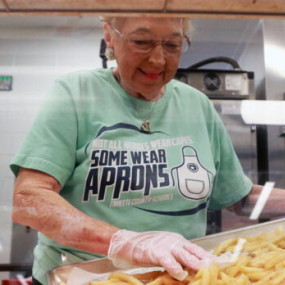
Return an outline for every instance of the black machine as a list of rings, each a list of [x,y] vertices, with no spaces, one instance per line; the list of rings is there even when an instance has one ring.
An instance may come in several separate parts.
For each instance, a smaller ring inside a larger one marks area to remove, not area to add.
[[[202,61],[187,68],[183,69],[178,69],[175,78],[201,91],[205,94],[211,99],[243,100],[248,99],[255,99],[254,73],[241,70],[237,62],[232,59],[224,57],[217,57]],[[200,69],[201,66],[212,63],[216,63],[217,62],[225,62],[231,64],[234,70],[230,70],[204,69]]]

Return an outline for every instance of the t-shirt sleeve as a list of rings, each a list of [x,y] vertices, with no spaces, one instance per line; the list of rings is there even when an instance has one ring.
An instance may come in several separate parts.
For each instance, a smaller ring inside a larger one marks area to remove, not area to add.
[[[19,151],[11,162],[10,167],[16,177],[20,167],[38,170],[49,174],[58,180],[62,187],[74,170],[77,140],[77,117],[75,104],[70,91],[67,85],[63,81],[57,80],[42,105],[39,113],[31,129],[25,139]]]
[[[209,123],[211,130],[212,150],[215,163],[216,173],[212,192],[209,203],[209,208],[217,210],[225,208],[239,201],[249,193],[253,185],[250,179],[245,175],[239,160],[234,149],[228,133],[222,121],[212,105],[211,103],[211,118]]]

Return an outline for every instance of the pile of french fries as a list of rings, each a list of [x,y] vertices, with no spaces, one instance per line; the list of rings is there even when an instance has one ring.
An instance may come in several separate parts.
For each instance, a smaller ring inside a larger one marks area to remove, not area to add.
[[[132,275],[121,272],[110,273],[108,280],[99,282],[92,282],[88,285],[247,285],[251,284],[260,285],[274,285],[285,284],[285,232],[281,227],[274,232],[262,234],[254,237],[243,237],[244,241],[241,249],[235,261],[226,267],[220,268],[213,262],[209,269],[202,268],[198,272],[188,269],[188,275],[185,280],[181,281],[176,280],[170,276],[167,272],[157,271]],[[226,240],[215,249],[214,253],[218,256],[226,252],[234,253],[239,242],[239,238],[235,238]]]
[[[243,284],[270,285],[274,285],[285,284],[285,232],[282,227],[272,233],[266,233],[253,237],[245,237],[245,242],[239,255],[235,262],[230,265],[218,270],[213,263],[211,270],[201,269],[194,278],[202,282],[190,283],[191,284],[234,284],[239,285]],[[239,239],[237,238],[227,240],[218,246],[214,252],[218,256],[226,251],[233,252],[234,251]],[[208,283],[206,279],[211,279]]]

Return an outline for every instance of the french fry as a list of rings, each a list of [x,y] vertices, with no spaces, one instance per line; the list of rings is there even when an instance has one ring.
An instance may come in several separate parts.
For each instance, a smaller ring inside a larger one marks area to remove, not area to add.
[[[202,280],[201,279],[197,279],[199,280],[196,280],[190,283],[192,285],[201,285],[202,284]]]
[[[264,266],[265,269],[267,270],[272,268],[278,263],[283,260],[284,260],[285,256],[284,254],[280,254],[279,252],[275,252],[275,256],[272,257]]]
[[[250,285],[251,283],[247,275],[246,275],[242,273],[242,274],[239,275],[236,279],[236,284],[239,285]]]
[[[274,277],[270,282],[270,284],[274,285],[278,285],[279,284],[284,280],[285,280],[285,271],[283,270],[279,272],[276,272],[275,276]]]
[[[202,285],[210,285],[210,275],[209,270],[205,269],[200,270],[202,271],[202,279],[201,277],[202,281]]]
[[[268,274],[267,273],[266,277],[265,277],[254,284],[257,285],[268,285],[268,281],[272,279],[275,275],[275,272],[272,272]]]
[[[131,285],[143,285],[143,283],[139,280],[135,278],[131,275],[123,273],[111,273],[108,279],[110,280],[114,279],[116,280],[125,282]]]
[[[249,272],[246,274],[250,279],[250,280],[254,281],[258,281],[265,278],[268,274],[268,272],[266,271],[262,271],[260,272]]]
[[[257,267],[253,267],[241,266],[240,269],[241,272],[246,274],[248,273],[257,272],[261,272],[265,270],[262,268]]]
[[[202,277],[203,271],[201,268],[197,273],[194,278],[194,281],[198,279],[201,279]]]
[[[218,255],[224,252],[227,248],[231,246],[236,245],[238,239],[236,238],[232,239],[230,239],[226,240],[222,243],[215,249],[214,254]]]
[[[233,284],[233,282],[232,278],[228,276],[228,275],[223,272],[221,272],[221,278],[224,282],[225,285],[229,285]]]
[[[180,282],[174,279],[166,272],[164,272],[155,279],[152,281],[146,284],[150,285],[180,285]]]
[[[95,285],[93,284],[100,285],[114,285],[116,282],[116,285],[118,284],[118,281],[114,279],[113,280],[109,280],[96,282],[90,282],[87,284],[91,285]]]
[[[210,284],[212,285],[216,285],[216,282],[218,278],[218,274],[219,270],[218,266],[214,263],[212,263],[210,269]]]
[[[145,281],[147,283],[153,280],[159,276],[162,275],[163,271],[152,271],[150,272],[138,274],[133,274],[132,276],[135,278],[139,279],[141,281]]]

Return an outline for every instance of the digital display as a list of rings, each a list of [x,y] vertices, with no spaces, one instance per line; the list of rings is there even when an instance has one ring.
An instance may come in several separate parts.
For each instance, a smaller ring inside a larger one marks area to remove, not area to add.
[[[12,90],[12,76],[4,75],[0,75],[0,91],[8,91]]]

